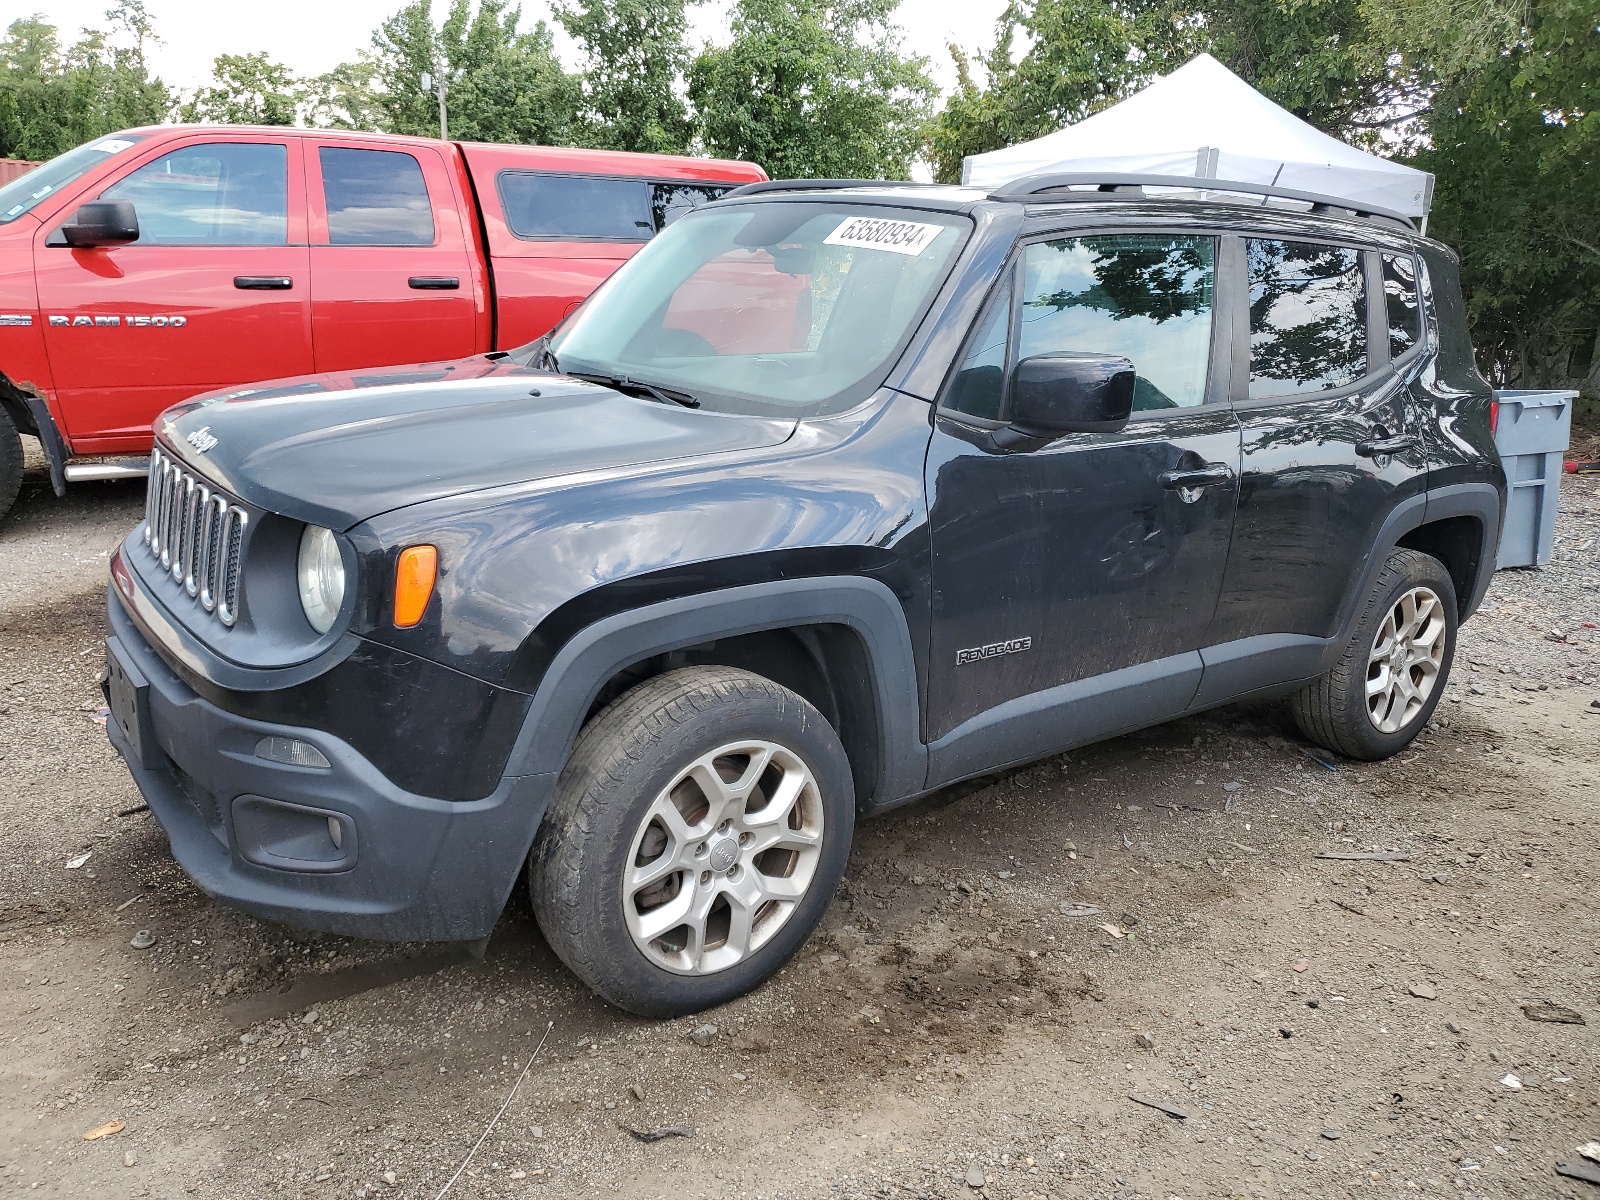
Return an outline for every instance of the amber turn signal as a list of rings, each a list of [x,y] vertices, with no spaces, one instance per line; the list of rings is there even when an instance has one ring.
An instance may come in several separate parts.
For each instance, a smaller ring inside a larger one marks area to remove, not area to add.
[[[420,622],[432,594],[437,574],[438,554],[436,547],[430,545],[411,546],[401,552],[397,564],[394,603],[394,625],[399,628],[409,628]]]

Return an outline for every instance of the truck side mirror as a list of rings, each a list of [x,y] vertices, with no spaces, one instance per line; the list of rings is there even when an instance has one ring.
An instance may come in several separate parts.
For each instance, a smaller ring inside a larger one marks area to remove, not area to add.
[[[1030,437],[1053,437],[1072,432],[1115,432],[1123,428],[1132,413],[1136,375],[1132,362],[1124,357],[1087,354],[1055,353],[1031,356],[1016,363],[1012,376],[1010,426]]]
[[[134,204],[126,200],[99,200],[85,203],[78,208],[71,222],[60,227],[59,233],[64,244],[74,248],[88,248],[124,244],[135,241],[141,236]]]

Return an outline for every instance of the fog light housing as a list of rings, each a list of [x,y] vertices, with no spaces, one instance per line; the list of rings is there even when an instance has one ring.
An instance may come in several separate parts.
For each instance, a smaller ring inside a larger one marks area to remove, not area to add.
[[[247,795],[236,798],[232,806],[234,842],[240,854],[252,863],[281,870],[314,873],[347,871],[355,865],[357,854],[357,827],[350,816],[323,808],[316,808],[258,796]]]
[[[276,763],[304,768],[329,769],[331,764],[327,757],[315,746],[302,740],[278,736],[268,736],[259,740],[255,749],[256,757]]]

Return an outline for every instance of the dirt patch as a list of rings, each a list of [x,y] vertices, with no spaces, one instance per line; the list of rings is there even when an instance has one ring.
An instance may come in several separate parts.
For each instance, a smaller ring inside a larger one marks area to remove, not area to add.
[[[0,849],[0,1194],[261,1197],[435,1197],[499,1109],[549,1024],[545,1048],[451,1196],[647,1197],[976,1196],[994,1197],[1578,1196],[1591,1187],[1552,1170],[1600,1129],[1600,916],[1596,914],[1595,798],[1600,788],[1600,568],[1576,549],[1600,530],[1597,488],[1569,478],[1556,567],[1497,576],[1486,614],[1465,629],[1456,677],[1433,729],[1396,760],[1367,766],[1311,755],[1277,706],[1222,710],[1048,760],[965,796],[863,825],[845,886],[805,951],[762,991],[701,1017],[653,1024],[615,1013],[578,986],[544,946],[518,894],[482,959],[287,931],[222,909],[187,883],[149,815],[114,816],[137,801],[97,722],[98,581],[49,605],[0,606],[0,766],[6,783]],[[1580,1013],[1586,1025],[1530,1021],[1521,1007],[1536,995]],[[86,545],[117,539],[111,518],[86,512],[72,533]],[[1317,859],[1320,851],[1404,850],[1407,861]],[[693,1128],[693,1135],[644,1144],[622,1129]],[[94,1142],[80,1135],[113,1119],[126,1128]],[[1182,1121],[1129,1098],[1133,1093],[1188,1113]]]

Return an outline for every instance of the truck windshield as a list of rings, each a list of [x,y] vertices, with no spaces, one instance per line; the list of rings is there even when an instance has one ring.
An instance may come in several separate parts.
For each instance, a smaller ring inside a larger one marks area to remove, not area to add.
[[[106,162],[110,157],[131,147],[149,135],[120,134],[87,143],[42,164],[0,188],[0,224],[5,224],[15,220],[92,169]]]
[[[970,232],[971,223],[960,215],[819,199],[712,207],[687,214],[667,228],[608,280],[547,345],[560,371],[648,385],[717,411],[802,417],[842,411],[868,396],[914,330]]]

